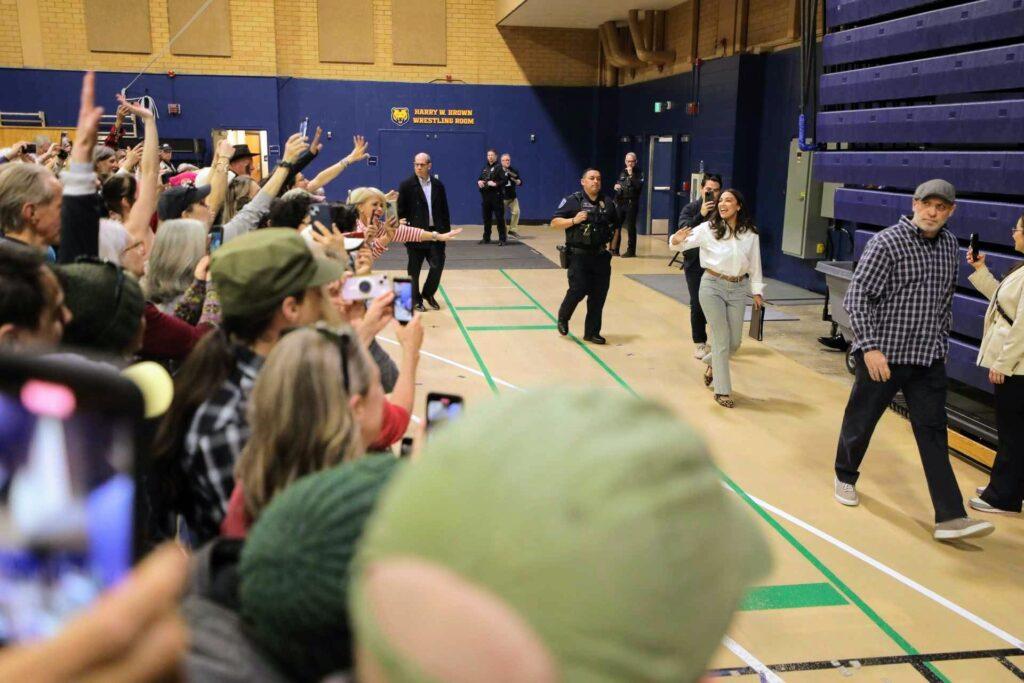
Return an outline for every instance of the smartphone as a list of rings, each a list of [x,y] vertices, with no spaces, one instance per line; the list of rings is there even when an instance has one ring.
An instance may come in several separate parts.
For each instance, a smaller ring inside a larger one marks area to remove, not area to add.
[[[426,416],[427,431],[431,431],[436,427],[456,419],[462,414],[465,400],[459,395],[430,392],[427,397]]]
[[[393,218],[397,219],[397,201],[387,201],[385,209],[385,221],[389,221]]]
[[[971,233],[970,236],[969,248],[969,252],[973,258],[977,258],[979,251],[979,233]]]
[[[315,224],[319,221],[325,228],[329,230],[332,224],[332,208],[330,203],[324,202],[311,204],[309,211],[310,223],[314,231],[322,234]]]
[[[35,154],[37,150],[37,145],[34,143],[27,143],[24,147],[23,152],[28,153]]]
[[[704,202],[706,203],[714,200],[714,191],[712,190],[706,190],[704,194]]]
[[[69,140],[68,134],[66,131],[62,131],[60,137],[60,147],[63,148],[68,144]]]
[[[378,298],[391,289],[388,282],[388,275],[369,275],[350,278],[344,284],[342,288],[342,298],[348,301],[358,301]]]
[[[395,294],[394,309],[394,317],[402,326],[407,324],[413,319],[413,293],[412,280],[407,277],[393,277],[392,282],[393,290]]]
[[[403,457],[403,458],[411,456],[413,449],[414,441],[413,437],[403,437],[400,447],[399,457]]]
[[[302,137],[306,137],[308,129],[309,117],[307,116],[301,121],[300,125],[299,132]]]
[[[209,237],[209,242],[208,253],[212,254],[217,249],[223,244],[223,226],[214,226],[210,228]]]
[[[0,587],[0,643],[7,644],[47,638],[126,575],[141,549],[139,501],[135,497],[137,456],[143,451],[143,398],[136,386],[112,369],[83,359],[72,360],[26,355],[0,354]]]

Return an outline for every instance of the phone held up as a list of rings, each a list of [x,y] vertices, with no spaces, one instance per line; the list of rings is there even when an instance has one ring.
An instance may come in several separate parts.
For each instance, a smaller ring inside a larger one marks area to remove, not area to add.
[[[208,253],[213,254],[223,243],[223,226],[218,225],[211,227],[208,238]]]
[[[969,253],[972,259],[977,259],[979,252],[979,233],[971,233],[970,237],[969,248]]]
[[[137,459],[144,437],[142,396],[136,386],[116,372],[95,364],[24,355],[0,354],[0,531],[0,645],[48,637],[126,575],[142,551],[140,516],[136,503]]]
[[[347,279],[342,288],[342,298],[348,301],[363,301],[377,298],[391,290],[387,275],[368,275]]]
[[[426,426],[428,432],[448,422],[455,420],[462,414],[464,407],[464,399],[460,395],[430,392],[427,397],[426,412]]]
[[[402,325],[406,325],[413,319],[414,311],[412,279],[405,277],[394,277],[392,281],[393,290],[395,295],[394,304],[394,318]]]
[[[307,116],[301,121],[299,131],[300,134],[304,139],[307,135],[308,129],[309,117]]]

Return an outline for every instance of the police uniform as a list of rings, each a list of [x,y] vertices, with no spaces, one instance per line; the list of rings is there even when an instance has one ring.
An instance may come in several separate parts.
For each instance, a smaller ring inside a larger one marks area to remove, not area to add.
[[[559,218],[573,219],[580,211],[588,211],[588,219],[566,230],[566,248],[569,254],[568,280],[569,288],[559,309],[558,318],[559,324],[566,327],[576,307],[584,298],[588,299],[584,338],[599,337],[602,324],[602,312],[610,285],[611,267],[611,253],[606,248],[619,221],[615,205],[602,194],[592,201],[584,192],[578,191],[563,199],[554,215]]]
[[[629,238],[626,256],[635,256],[637,236],[636,225],[639,201],[644,182],[643,173],[634,167],[634,171],[631,176],[625,168],[620,174],[616,184],[620,186],[616,196],[617,208],[620,222],[616,227],[627,231]],[[616,254],[621,244],[621,235],[615,249]]]
[[[480,173],[479,180],[484,182],[484,186],[480,188],[484,228],[482,243],[491,243],[492,224],[496,224],[498,229],[499,245],[505,245],[507,237],[504,216],[504,205],[502,197],[502,187],[505,183],[505,174],[500,162],[495,161],[495,163],[486,165]],[[486,183],[494,181],[496,186],[491,186]]]

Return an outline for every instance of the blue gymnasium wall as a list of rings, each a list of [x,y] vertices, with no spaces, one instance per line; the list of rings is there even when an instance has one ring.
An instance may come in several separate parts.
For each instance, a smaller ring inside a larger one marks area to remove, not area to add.
[[[279,145],[304,117],[334,134],[321,155],[307,170],[310,176],[349,153],[353,133],[364,133],[380,163],[374,167],[362,165],[349,169],[326,189],[331,199],[343,199],[348,189],[361,185],[385,186],[384,179],[404,178],[412,174],[412,158],[387,158],[381,154],[382,141],[396,137],[390,131],[401,131],[411,138],[433,132],[458,141],[460,188],[453,187],[453,170],[444,158],[435,157],[434,170],[445,182],[452,200],[453,220],[458,223],[480,223],[481,217],[475,181],[489,146],[510,153],[525,182],[519,199],[523,219],[548,219],[562,196],[578,188],[579,170],[592,163],[598,135],[598,89],[364,82],[262,77],[180,75],[172,79],[162,74],[145,76],[134,85],[129,95],[151,94],[165,113],[167,103],[181,103],[182,115],[173,118],[162,112],[159,124],[161,137],[209,139],[211,128],[265,129],[271,145]],[[45,110],[48,126],[75,127],[82,72],[0,68],[0,109],[11,111]],[[473,109],[475,126],[395,125],[391,120],[391,107]],[[113,97],[133,76],[121,73],[97,73],[97,98],[112,112]]]
[[[971,233],[978,233],[991,270],[999,277],[1020,258],[1012,252],[1010,230],[1024,209],[1024,150],[1024,5],[1018,0],[982,0],[936,3],[912,0],[896,4],[867,0],[844,0],[825,13],[827,32],[821,49],[825,71],[819,81],[818,141],[849,144],[847,149],[816,154],[815,174],[819,179],[845,184],[836,194],[836,218],[855,234],[855,259],[876,232],[911,211],[911,194],[918,183],[939,176],[957,186],[958,209],[947,226],[961,241],[960,271],[953,303],[952,340],[947,368],[952,378],[991,392],[986,371],[974,364],[987,302],[966,281],[971,268],[962,258]]]
[[[697,116],[687,115],[684,104],[692,99],[692,75],[688,73],[620,88],[614,116],[604,122],[614,130],[614,136],[691,135],[691,142],[682,144],[677,178],[682,182],[704,162],[706,170],[722,174],[725,185],[739,188],[751,205],[761,234],[764,272],[768,276],[815,291],[824,292],[823,278],[814,271],[814,263],[781,254],[781,243],[789,144],[796,132],[799,98],[799,50],[795,49],[764,55],[743,55],[708,61],[701,68],[699,87],[700,110]],[[622,159],[610,145],[599,150],[602,169],[618,171]],[[654,114],[653,102],[672,100],[676,105],[672,110]]]

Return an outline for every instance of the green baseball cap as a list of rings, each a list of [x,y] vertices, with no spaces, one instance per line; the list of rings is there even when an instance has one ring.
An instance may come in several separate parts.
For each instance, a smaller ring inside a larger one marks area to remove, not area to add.
[[[211,260],[211,276],[219,296],[223,315],[235,317],[263,314],[279,304],[284,298],[312,287],[316,287],[341,278],[345,270],[342,263],[328,258],[315,256],[297,231],[285,228],[269,228],[248,233],[232,240],[213,253]]]

